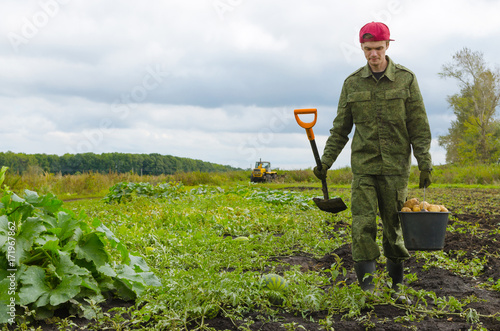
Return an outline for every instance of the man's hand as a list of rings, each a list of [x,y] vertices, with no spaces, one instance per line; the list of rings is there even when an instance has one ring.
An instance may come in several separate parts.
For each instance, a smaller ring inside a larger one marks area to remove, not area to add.
[[[313,170],[314,174],[317,178],[321,180],[326,179],[328,168],[326,164],[322,163],[321,165],[322,165],[321,171],[317,169],[317,165]]]
[[[430,186],[431,182],[431,170],[422,170],[420,173],[420,177],[419,188],[422,188]]]

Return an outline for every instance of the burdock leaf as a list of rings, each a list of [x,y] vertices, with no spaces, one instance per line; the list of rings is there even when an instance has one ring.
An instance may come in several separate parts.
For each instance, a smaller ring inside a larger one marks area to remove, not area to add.
[[[24,192],[24,197],[27,203],[32,204],[32,205],[35,204],[35,205],[40,201],[40,197],[38,196],[37,192],[28,190],[26,189]]]
[[[111,230],[99,221],[98,220],[94,220],[93,222],[93,226],[96,227],[96,231],[98,231],[104,233],[108,239],[116,244],[116,243],[120,243],[120,241],[114,234]]]
[[[121,263],[122,263],[126,264],[130,262],[130,255],[128,250],[125,245],[124,246],[121,242],[115,245],[117,246],[115,247],[121,254],[122,258]]]
[[[7,207],[11,211],[6,213],[10,216],[9,217],[10,221],[16,222],[16,224],[24,222],[28,217],[32,216],[33,212],[35,208],[31,204],[24,202],[26,201],[15,194],[12,194],[10,197],[11,200]]]
[[[106,251],[105,252],[104,244],[96,233],[90,233],[82,238],[82,240],[76,245],[75,250],[78,258],[83,259],[90,262],[94,262],[97,267],[104,265],[110,259]]]
[[[41,233],[46,230],[46,227],[44,226],[44,222],[41,218],[37,217],[29,217],[26,221],[22,223],[20,231],[17,236],[18,240],[20,238],[25,238],[28,242],[32,243],[34,239],[38,237],[40,233]]]
[[[42,215],[41,218],[45,225],[48,231],[52,233],[56,234],[60,232],[60,230],[52,231],[50,230],[55,229],[57,229],[57,223],[58,223],[57,219],[53,216],[46,214],[44,215]]]
[[[44,250],[49,251],[53,253],[57,253],[60,249],[59,243],[59,239],[57,237],[56,239],[50,240],[48,240],[44,243],[43,248]]]
[[[81,221],[77,219],[72,215],[62,211],[57,214],[58,223],[58,227],[61,228],[61,232],[58,235],[61,241],[63,241],[68,238],[72,236],[77,228],[78,228]]]
[[[116,273],[111,266],[107,263],[106,264],[97,268],[98,271],[104,275],[112,278],[116,277]]]
[[[145,260],[140,256],[129,254],[130,260],[129,266],[133,268],[136,272],[148,272],[150,269]]]
[[[80,286],[82,283],[82,278],[76,275],[72,275],[64,278],[60,284],[51,292],[50,299],[50,303],[52,306],[56,306],[62,303],[66,302],[78,294],[81,290]]]
[[[101,290],[100,290],[98,282],[90,275],[89,276],[83,277],[82,276],[82,281],[81,286],[89,289],[94,291],[95,293],[100,294],[101,294]]]
[[[42,208],[47,212],[52,214],[58,211],[61,207],[63,203],[63,201],[58,199],[51,193],[47,193],[47,194],[41,197],[36,205],[38,207]]]
[[[46,292],[48,293],[43,293],[33,305],[33,306],[38,308],[39,307],[43,308],[48,305],[49,305],[50,292]]]
[[[36,301],[41,295],[51,290],[45,282],[45,272],[43,268],[36,266],[29,266],[26,270],[20,277],[20,282],[23,286],[22,285],[20,289],[19,294],[20,305],[26,305]]]
[[[38,245],[43,247],[47,242],[55,241],[59,242],[59,238],[56,236],[52,234],[46,233],[47,234],[42,234],[37,238],[34,241],[34,243]]]
[[[124,279],[128,280],[132,282],[142,283],[143,281],[142,277],[130,267],[126,265],[118,265],[116,269],[117,274],[117,278]]]
[[[15,265],[19,265],[28,258],[29,258],[32,245],[33,244],[26,239],[21,237],[22,238],[16,238],[15,245]]]
[[[68,275],[80,275],[78,276],[90,275],[90,271],[84,268],[80,267],[73,263],[68,252],[60,251],[58,260],[54,262],[56,268],[55,271],[56,275],[61,279]]]
[[[141,276],[137,273],[130,267],[126,265],[120,265],[116,267],[117,276],[117,280],[119,279],[124,287],[128,288],[128,290],[132,291],[135,295],[139,295],[143,292],[145,288],[144,281]],[[119,283],[115,282],[115,285],[117,285],[118,293],[123,299],[128,300],[127,296],[128,296],[127,291],[122,291],[125,289],[121,289],[118,285]]]
[[[30,254],[29,254],[33,244],[33,242],[42,232],[46,230],[42,220],[37,217],[29,217],[26,221],[22,223],[20,230],[17,236],[15,242],[16,249],[15,254],[16,260],[16,264],[22,263]]]
[[[20,203],[24,203],[25,201],[26,200],[22,198],[17,195],[18,194],[13,193],[11,196],[11,200],[14,202]]]

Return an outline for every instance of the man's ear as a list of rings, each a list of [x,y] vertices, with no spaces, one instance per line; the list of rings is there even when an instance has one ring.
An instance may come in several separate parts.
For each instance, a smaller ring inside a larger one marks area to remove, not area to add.
[[[386,49],[390,48],[389,47],[390,41],[387,41],[386,45]]]

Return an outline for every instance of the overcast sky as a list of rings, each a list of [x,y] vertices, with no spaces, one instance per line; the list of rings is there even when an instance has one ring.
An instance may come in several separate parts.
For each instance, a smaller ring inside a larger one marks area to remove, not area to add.
[[[411,69],[417,76],[428,114],[433,138],[431,151],[434,164],[445,163],[445,151],[437,145],[438,136],[446,134],[454,117],[445,98],[459,91],[456,81],[438,78],[442,65],[451,61],[453,54],[465,47],[484,53],[485,60],[493,67],[499,64],[500,1],[488,0],[430,0],[346,1],[316,0],[312,1],[284,0],[170,0],[166,1],[2,0],[0,7],[0,116],[0,151],[55,154],[94,152],[159,153],[247,168],[260,158],[271,161],[273,166],[283,169],[304,169],[314,166],[314,159],[304,130],[293,119],[293,110],[299,108],[318,108],[318,121],[314,130],[321,154],[335,115],[342,82],[348,75],[366,63],[358,42],[358,31],[366,22],[381,21],[389,25],[392,40],[387,53],[394,61]],[[350,165],[350,148],[348,143],[332,169]]]

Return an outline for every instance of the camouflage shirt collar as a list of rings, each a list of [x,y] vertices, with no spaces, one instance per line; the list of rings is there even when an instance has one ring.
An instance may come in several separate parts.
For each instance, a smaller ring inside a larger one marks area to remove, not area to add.
[[[393,61],[391,60],[389,56],[386,56],[388,63],[387,67],[384,73],[384,76],[388,78],[389,80],[394,81],[395,75],[395,65]],[[361,73],[361,77],[366,78],[371,77],[372,73],[368,63],[363,68]]]

